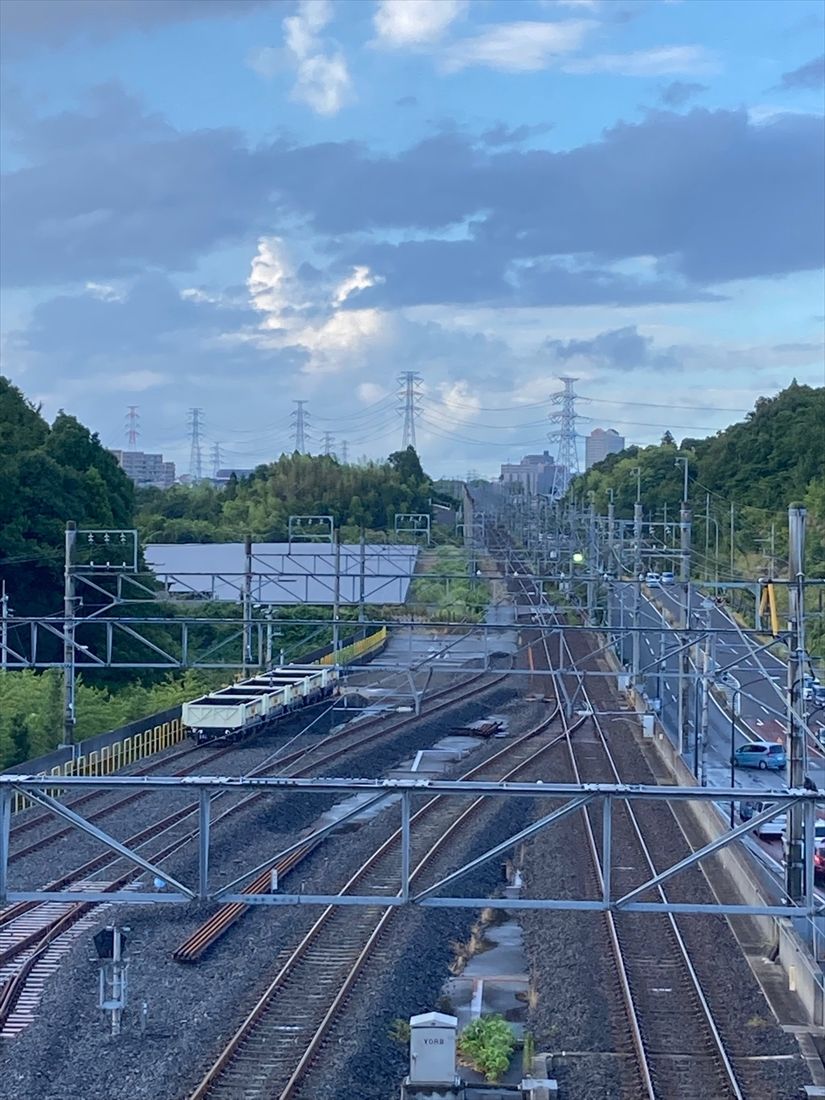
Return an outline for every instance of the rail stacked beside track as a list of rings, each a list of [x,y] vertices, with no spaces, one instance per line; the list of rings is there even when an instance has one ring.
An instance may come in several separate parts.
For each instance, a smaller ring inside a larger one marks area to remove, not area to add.
[[[372,956],[380,950],[397,910],[393,907],[356,907],[329,905],[297,947],[280,959],[278,972],[195,1091],[190,1100],[243,1095],[249,1098],[311,1096],[313,1086],[306,1079],[320,1056],[330,1030]],[[482,810],[482,797],[461,809],[453,799],[431,798],[412,818],[413,854],[411,880],[419,888],[426,888],[446,845],[465,827],[478,827],[477,816]],[[564,738],[557,705],[548,718],[466,773],[463,778],[515,779],[546,756]],[[397,896],[399,892],[399,850],[401,834],[399,829],[379,846],[340,892]],[[536,745],[536,739],[546,734],[546,739]]]
[[[0,911],[0,930],[5,929],[5,944],[0,952],[0,972],[5,977],[0,989],[0,1035],[6,1026],[30,979],[39,980],[35,970],[47,952],[55,947],[76,922],[86,917],[94,906],[92,902],[77,902],[57,912],[47,903],[24,901],[15,903]],[[381,739],[388,738],[418,720],[416,715],[388,723],[379,716],[351,724],[320,739],[305,738],[302,745],[286,753],[283,748],[249,774],[286,774],[294,776],[311,775]],[[123,841],[130,848],[139,850],[152,841],[163,837],[163,846],[141,853],[154,864],[161,864],[189,844],[197,834],[191,823],[197,812],[197,803],[193,802],[160,819]],[[98,888],[107,893],[123,887],[136,879],[142,873],[117,854],[107,851],[47,884],[45,890],[62,890],[78,882],[85,883],[105,869],[111,877]],[[492,687],[504,680],[506,674],[492,675],[480,672],[453,686],[433,694],[422,709],[422,716],[431,717],[452,706],[474,697],[481,686]],[[259,801],[264,794],[256,793],[240,797],[215,795],[233,804],[211,820],[213,828]],[[52,915],[43,920],[31,918],[33,912]],[[67,950],[71,941],[67,935],[65,945]]]

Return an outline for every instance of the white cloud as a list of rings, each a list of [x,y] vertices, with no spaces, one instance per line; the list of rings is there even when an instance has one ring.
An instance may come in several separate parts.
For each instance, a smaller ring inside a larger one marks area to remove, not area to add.
[[[326,281],[308,286],[297,278],[282,240],[276,237],[260,238],[247,283],[251,305],[263,315],[257,334],[251,337],[260,347],[301,347],[310,354],[303,369],[307,373],[332,373],[359,367],[358,356],[364,346],[383,339],[386,334],[384,315],[377,309],[340,309],[341,305],[354,290],[374,285],[375,280],[367,266],[358,266],[345,278],[332,286]]]
[[[495,25],[477,35],[465,38],[452,46],[444,53],[444,66],[450,72],[473,66],[484,66],[503,71],[517,72],[534,71],[547,67],[556,59],[579,49],[586,35],[596,24],[591,20],[571,20],[554,22],[541,22],[529,21]]]
[[[467,0],[379,0],[373,21],[377,37],[376,44],[392,48],[426,45],[437,41],[457,18],[465,13],[468,7]]]
[[[283,19],[285,53],[295,70],[296,80],[290,97],[306,104],[318,114],[334,115],[352,98],[353,88],[345,57],[335,43],[324,43],[319,36],[333,19],[333,9],[328,0],[301,0],[296,14]],[[282,52],[269,47],[265,47],[250,54],[248,62],[261,76],[272,77],[282,68]]]
[[[389,392],[386,388],[374,382],[363,382],[357,386],[356,393],[359,400],[366,404],[374,404],[388,396]]]
[[[446,408],[451,418],[458,422],[468,422],[479,414],[481,406],[481,400],[479,394],[471,389],[470,383],[465,379],[460,379],[455,381],[439,383],[438,388],[441,402]]]
[[[353,291],[368,288],[383,280],[372,276],[368,267],[364,266],[356,266],[350,275],[345,278],[336,288],[333,298],[334,305],[341,305],[350,295]]]
[[[620,54],[605,54],[565,62],[564,71],[577,74],[606,73],[629,76],[647,77],[680,74],[692,74],[705,75],[719,71],[719,64],[716,58],[699,45],[663,47]]]
[[[119,301],[123,301],[125,297],[123,293],[113,286],[105,284],[90,281],[85,283],[85,289],[92,296],[106,302]]]

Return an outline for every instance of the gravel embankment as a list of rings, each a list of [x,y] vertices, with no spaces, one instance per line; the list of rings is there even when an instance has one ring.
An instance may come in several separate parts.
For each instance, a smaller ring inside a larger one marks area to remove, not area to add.
[[[0,1099],[73,1100],[81,1095],[86,1100],[181,1100],[254,1001],[248,976],[262,970],[317,917],[317,910],[300,908],[257,909],[249,913],[201,964],[190,968],[173,962],[170,954],[213,908],[206,905],[200,907],[134,906],[116,911],[119,923],[130,927],[129,1005],[121,1037],[107,1035],[97,1004],[97,965],[89,936],[80,942],[48,985],[37,1023],[1,1049]],[[216,875],[234,875],[272,855],[333,801],[324,795],[263,801],[215,832],[212,857]],[[452,728],[506,708],[516,693],[512,683],[481,691],[474,700],[399,733],[386,742],[376,742],[345,763],[347,773],[376,777],[420,749],[432,744]],[[380,819],[361,830],[336,838],[320,849],[298,872],[306,890],[329,890],[331,870],[341,878],[371,843],[370,832],[385,826]],[[190,854],[173,857],[168,866],[169,873],[192,878],[193,860]],[[134,813],[125,828],[133,832],[149,819],[142,802],[139,821]],[[139,1008],[144,999],[149,1004],[146,1033],[139,1033]],[[54,862],[38,871],[40,880],[54,874]],[[41,853],[52,862],[52,853]]]

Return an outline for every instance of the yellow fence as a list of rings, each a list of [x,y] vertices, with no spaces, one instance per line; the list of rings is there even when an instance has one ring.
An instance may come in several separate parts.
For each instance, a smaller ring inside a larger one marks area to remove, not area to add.
[[[145,757],[151,756],[184,740],[184,730],[179,718],[146,729],[113,744],[84,754],[51,769],[49,775],[56,777],[79,776],[106,776]],[[19,792],[15,792],[12,802],[12,813],[18,812],[32,804]]]
[[[124,739],[66,762],[53,768],[49,774],[57,778],[71,776],[106,776],[142,759],[156,754],[184,740],[185,736],[181,720],[175,719],[153,726]],[[345,664],[376,650],[385,644],[387,636],[387,628],[383,627],[378,631],[339,650],[337,656],[337,664]],[[13,814],[33,804],[19,792],[15,792],[12,802]],[[323,665],[333,665],[333,654],[328,654],[318,662]]]
[[[368,636],[338,650],[337,654],[330,653],[321,658],[318,663],[322,665],[345,664],[374,651],[380,648],[385,644],[387,636],[387,628],[383,627],[376,632]]]

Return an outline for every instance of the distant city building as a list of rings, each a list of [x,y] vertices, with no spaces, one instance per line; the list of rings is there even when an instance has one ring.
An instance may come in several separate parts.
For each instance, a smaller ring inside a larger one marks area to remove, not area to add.
[[[128,477],[139,487],[156,487],[164,489],[173,485],[175,481],[175,462],[164,461],[162,454],[152,454],[139,451],[112,449],[112,453]]]
[[[585,439],[585,468],[589,469],[595,464],[605,459],[608,455],[622,451],[625,447],[625,439],[612,428],[607,429],[595,428]]]
[[[565,471],[557,465],[548,451],[542,453],[527,455],[517,464],[513,463],[501,464],[500,482],[504,485],[518,483],[524,487],[524,491],[530,494],[548,494],[553,492],[554,484],[566,483]]]

